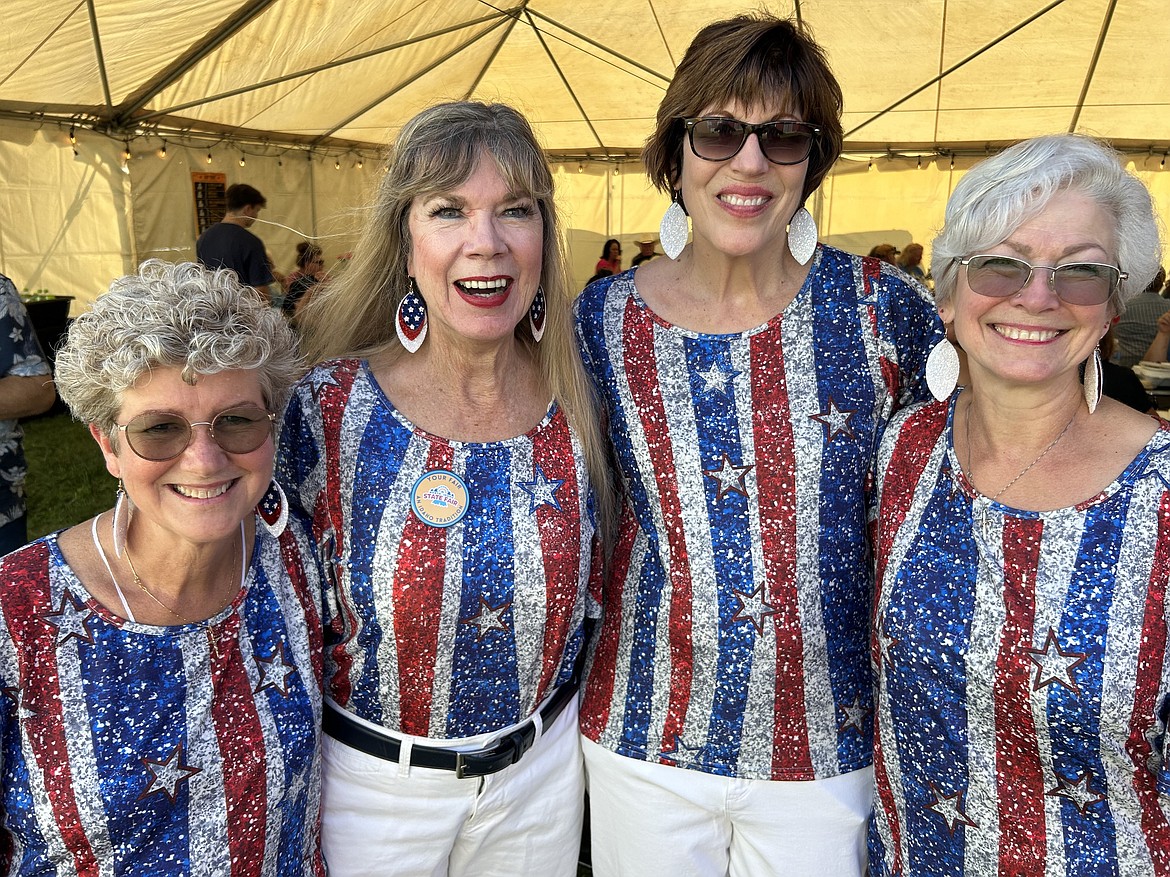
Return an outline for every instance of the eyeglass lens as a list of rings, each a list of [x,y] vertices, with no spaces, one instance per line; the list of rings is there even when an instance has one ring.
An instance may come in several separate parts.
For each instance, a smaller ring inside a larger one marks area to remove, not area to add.
[[[157,413],[146,413],[133,418],[122,428],[132,450],[142,458],[153,461],[164,461],[179,456],[191,443],[194,425],[177,414]],[[260,447],[271,434],[272,415],[260,408],[239,408],[221,412],[210,424],[210,436],[224,452],[236,454],[250,453]]]
[[[757,133],[761,150],[769,161],[784,165],[801,163],[810,154],[813,137],[811,126],[792,120],[782,120],[752,125],[730,118],[713,117],[690,120],[690,141],[693,152],[701,158],[714,161],[726,160],[738,154],[750,133]]]
[[[1078,305],[1094,305],[1106,302],[1121,277],[1119,269],[1109,265],[1094,263],[1069,263],[1052,269],[1045,266],[1033,266],[1024,261],[1006,256],[981,255],[970,257],[966,262],[968,284],[975,293],[990,297],[1007,297],[1017,294],[1028,282],[1033,270],[1051,271],[1050,285],[1061,299],[1067,303]]]

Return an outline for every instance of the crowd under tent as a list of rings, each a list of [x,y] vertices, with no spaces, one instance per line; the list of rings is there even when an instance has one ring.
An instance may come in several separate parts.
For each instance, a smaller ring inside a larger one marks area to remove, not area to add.
[[[695,32],[711,20],[755,9],[803,19],[826,50],[845,92],[845,154],[810,203],[824,239],[861,253],[876,243],[930,242],[953,184],[971,164],[1019,138],[1072,130],[1103,137],[1125,152],[1162,207],[1170,197],[1170,66],[1164,60],[1170,19],[1156,0],[791,0],[754,5],[718,0],[523,0],[508,6],[473,0],[384,0],[371,4],[331,0],[209,0],[164,8],[137,0],[5,0],[0,63],[0,268],[22,288],[72,295],[74,312],[145,258],[193,259],[199,179],[252,183],[268,197],[259,232],[279,268],[291,267],[296,241],[313,237],[324,245],[328,264],[342,266],[389,143],[404,120],[434,101],[469,98],[510,103],[530,117],[552,161],[576,280],[584,281],[609,236],[623,240],[627,265],[637,237],[655,232],[667,199],[647,186],[638,156],[672,72]]]

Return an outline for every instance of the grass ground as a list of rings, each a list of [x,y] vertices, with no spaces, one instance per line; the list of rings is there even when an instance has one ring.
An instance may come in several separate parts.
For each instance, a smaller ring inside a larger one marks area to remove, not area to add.
[[[29,467],[26,489],[28,508],[28,532],[31,539],[77,523],[113,506],[117,482],[106,470],[100,450],[84,425],[74,422],[68,414],[52,414],[26,421],[22,424],[25,432],[24,447]]]

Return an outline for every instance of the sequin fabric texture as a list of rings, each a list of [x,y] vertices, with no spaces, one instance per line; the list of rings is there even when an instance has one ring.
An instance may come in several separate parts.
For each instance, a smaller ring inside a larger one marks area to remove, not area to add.
[[[926,292],[883,263],[818,246],[807,280],[787,309],[763,326],[738,334],[704,335],[669,325],[644,306],[630,272],[592,284],[576,301],[577,326],[584,359],[603,400],[624,485],[619,534],[603,596],[603,619],[582,705],[582,728],[586,736],[620,755],[733,777],[786,780],[823,779],[870,765],[872,700],[867,651],[869,572],[865,539],[865,486],[878,434],[895,408],[927,393],[922,376],[926,355],[942,331]]]
[[[973,492],[952,451],[953,404],[943,402],[900,413],[883,442],[879,461],[880,503],[876,534],[878,574],[872,649],[878,681],[875,775],[877,798],[870,834],[870,867],[879,875],[1120,875],[1148,877],[1170,873],[1169,779],[1164,761],[1166,694],[1169,689],[1166,586],[1170,568],[1170,432],[1163,426],[1117,480],[1098,496],[1072,508],[1040,513],[1012,510]]]
[[[363,719],[405,734],[441,740],[489,733],[527,719],[554,687],[570,678],[583,638],[583,621],[594,540],[592,495],[582,452],[562,412],[555,406],[529,433],[501,442],[461,444],[418,430],[394,408],[363,363],[351,359],[318,366],[298,386],[285,414],[277,470],[294,505],[299,502],[311,517],[318,538],[331,548],[336,579],[327,595],[326,670],[328,697]],[[467,487],[468,509],[460,521],[448,527],[430,526],[412,510],[412,492],[421,475],[438,470],[454,473]]]
[[[234,603],[205,625],[153,626],[121,620],[93,600],[62,557],[54,534],[8,555],[0,566],[0,690],[3,696],[3,829],[0,838],[0,869],[6,874],[96,874],[141,877],[184,874],[323,877],[325,870],[319,853],[321,677],[320,576],[303,529],[291,523],[277,540],[260,523],[246,586]]]

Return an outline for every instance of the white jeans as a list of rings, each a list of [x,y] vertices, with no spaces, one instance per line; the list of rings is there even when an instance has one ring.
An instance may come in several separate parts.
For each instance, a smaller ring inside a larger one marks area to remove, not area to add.
[[[413,766],[406,770],[323,735],[323,811],[322,844],[331,877],[391,877],[516,877],[523,874],[544,877],[575,877],[583,816],[583,772],[577,727],[577,705],[574,699],[515,766],[481,778],[457,778],[454,772]]]
[[[860,877],[866,868],[866,837],[873,787],[872,768],[818,781],[777,781],[736,779],[623,757],[582,737],[589,791],[592,862],[595,877],[765,877]]]

